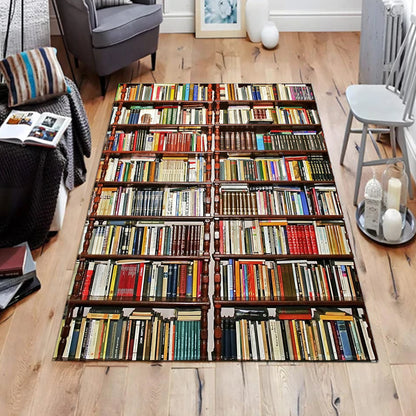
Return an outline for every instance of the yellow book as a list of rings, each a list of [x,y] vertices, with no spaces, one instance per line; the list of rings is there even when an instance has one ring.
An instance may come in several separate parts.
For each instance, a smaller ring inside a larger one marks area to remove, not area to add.
[[[317,320],[317,323],[319,327],[319,331],[322,341],[324,352],[323,350],[325,360],[331,360],[331,356],[329,351],[328,342],[325,331],[324,324],[321,320]]]
[[[140,252],[140,254],[146,254],[147,250],[147,241],[148,227],[146,226],[145,225],[143,235],[142,246]]]
[[[292,328],[292,335],[294,339],[296,352],[297,360],[301,360],[301,356],[299,343],[297,329],[295,324],[295,320],[290,320],[290,324]]]
[[[119,265],[115,264],[113,266],[111,279],[109,292],[109,296],[111,299],[114,295],[115,285],[117,277],[118,266]]]
[[[104,320],[100,320],[98,324],[97,337],[97,341],[95,347],[94,355],[94,359],[99,359],[101,350],[104,332],[103,333],[104,325]]]
[[[240,264],[239,260],[235,260],[234,263],[234,271],[235,285],[235,289],[236,293],[235,295],[237,300],[239,300],[241,297],[241,292],[242,294],[241,287],[241,279],[240,275],[241,271],[240,268]]]
[[[312,360],[316,360],[318,359],[318,355],[315,342],[311,325],[310,325],[305,322],[304,323],[306,330],[307,340],[308,340],[311,358]]]
[[[192,297],[195,298],[197,297],[197,290],[198,272],[198,261],[194,261],[193,264],[193,272],[192,291]]]
[[[312,336],[313,338],[316,351],[316,359],[319,360],[323,360],[323,352],[321,346],[318,329],[317,325],[318,325],[316,320],[311,320]]]
[[[261,327],[263,344],[265,357],[265,360],[269,360],[270,359],[268,346],[267,342],[266,329],[266,323],[265,321],[261,321],[260,323]]]

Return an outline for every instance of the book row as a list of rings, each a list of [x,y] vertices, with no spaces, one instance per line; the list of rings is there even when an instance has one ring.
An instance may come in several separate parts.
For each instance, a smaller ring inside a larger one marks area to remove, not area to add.
[[[101,216],[113,216],[117,215],[138,216],[205,216],[205,196],[206,192],[205,188],[137,188],[136,187],[108,187],[96,188],[95,195],[100,188],[101,192],[96,211],[96,215]],[[93,197],[90,212],[91,212],[96,199]]]
[[[142,261],[87,260],[83,263],[78,262],[76,269],[81,283],[79,291],[82,300],[93,299],[107,299],[112,300],[117,299],[148,300],[159,301],[180,299],[196,299],[201,297],[201,286],[202,262],[197,260],[189,261]]]
[[[126,132],[122,130],[116,130],[113,140],[109,142],[108,150],[116,152],[125,151],[166,151],[189,152],[204,152],[208,150],[208,139],[206,134],[198,130],[155,130],[142,129],[131,132]]]
[[[104,181],[113,182],[201,182],[206,180],[206,162],[204,157],[170,157],[166,156],[162,158],[150,157],[141,157],[134,158],[128,157],[124,158],[116,157],[109,159],[107,169],[104,177]],[[101,177],[101,171],[99,168],[98,176]],[[102,170],[103,164],[99,164]]]
[[[288,300],[325,301],[349,301],[361,299],[361,291],[353,261],[343,261],[328,260],[313,261],[301,260],[273,261],[254,259],[220,260],[220,267],[221,285],[219,294],[222,300],[236,301],[243,300],[253,301],[260,300]]]
[[[204,224],[167,224],[163,222],[144,224],[139,222],[135,223],[131,223],[127,221],[96,221],[93,228],[87,252],[92,255],[152,255],[185,256],[199,256],[203,255],[204,232]]]
[[[239,319],[228,317],[222,319],[222,360],[256,360],[293,361],[372,361],[376,360],[369,332],[369,326],[362,309],[358,308],[353,310],[348,317],[335,319],[321,319],[320,315],[308,320],[283,319],[269,318],[265,320]]]
[[[116,123],[120,125],[155,124],[170,124],[174,125],[179,124],[191,124],[196,125],[208,123],[208,110],[203,106],[167,106],[159,107],[132,105],[129,107],[122,107],[120,111],[117,106],[114,106],[111,115],[110,124]]]
[[[351,255],[351,250],[346,235],[345,227],[343,221],[307,221],[301,222],[277,220],[219,220],[219,253],[236,255],[243,254],[263,254],[280,255],[284,254],[321,255]]]
[[[298,107],[260,106],[255,106],[251,107],[247,105],[242,105],[240,106],[230,106],[225,109],[220,109],[217,121],[220,124],[244,124],[253,123],[282,124],[299,124],[303,125],[312,124],[320,124],[320,121],[318,113],[316,109]]]
[[[311,86],[304,84],[285,84],[281,83],[275,84],[242,84],[220,83],[217,88],[220,100],[240,100],[244,101],[248,100],[253,101],[265,100],[263,101],[274,100],[314,100],[314,95]]]
[[[212,101],[214,98],[214,92],[208,84],[200,84],[192,83],[178,84],[156,83],[154,84],[133,84],[126,87],[123,100],[128,101],[208,101]],[[119,84],[116,92],[115,101],[121,100],[124,87],[124,84]]]
[[[272,130],[265,133],[257,133],[253,131],[240,131],[220,131],[220,150],[271,150],[275,151],[286,150],[326,150],[323,134],[312,131],[276,131]]]
[[[333,181],[333,176],[329,160],[322,155],[310,155],[306,156],[259,157],[255,158],[237,156],[220,159],[219,176],[219,180],[236,181]]]
[[[130,360],[137,361],[162,360],[166,361],[187,360],[198,360],[200,356],[200,311],[193,311],[193,316],[176,310],[176,317],[168,319],[163,317],[160,313],[153,311],[134,310],[125,317],[123,309],[92,308],[84,315],[83,308],[79,308],[77,316],[71,319],[70,328],[62,358],[66,360]]]
[[[320,185],[295,187],[291,186],[251,186],[244,184],[231,184],[220,186],[220,202],[219,215],[342,215],[341,208],[335,186]]]

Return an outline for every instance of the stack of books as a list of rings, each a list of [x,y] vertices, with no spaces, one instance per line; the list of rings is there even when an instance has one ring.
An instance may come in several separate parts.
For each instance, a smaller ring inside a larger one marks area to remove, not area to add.
[[[29,248],[27,242],[17,246],[0,248],[0,310],[4,310],[35,291],[40,289],[41,285],[36,275],[36,265],[33,259]]]

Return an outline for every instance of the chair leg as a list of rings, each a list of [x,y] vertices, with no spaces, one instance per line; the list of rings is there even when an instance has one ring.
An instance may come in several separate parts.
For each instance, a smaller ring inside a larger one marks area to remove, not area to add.
[[[106,77],[104,76],[100,76],[99,79],[100,79],[101,95],[104,96],[105,96],[106,92]]]
[[[155,52],[151,54],[151,66],[153,72],[155,70],[156,60],[156,52]]]
[[[402,128],[398,128],[397,134],[397,138],[400,148],[402,152],[403,159],[404,161],[406,174],[408,175],[408,186],[409,198],[412,199],[414,198],[413,186],[412,185],[411,175],[409,161],[408,156],[407,147],[404,135],[404,129]]]
[[[347,121],[342,148],[341,152],[340,161],[340,165],[343,165],[345,155],[347,146],[349,139],[350,133],[353,117],[352,111],[350,110]]]
[[[394,126],[391,126],[390,129],[390,143],[392,150],[392,157],[395,158],[397,154],[396,147],[396,130]]]
[[[365,151],[366,142],[366,138],[368,129],[368,125],[364,123],[363,128],[361,142],[360,146],[359,155],[357,166],[356,178],[353,203],[356,207],[357,203],[357,202],[360,184],[361,180],[363,163]]]

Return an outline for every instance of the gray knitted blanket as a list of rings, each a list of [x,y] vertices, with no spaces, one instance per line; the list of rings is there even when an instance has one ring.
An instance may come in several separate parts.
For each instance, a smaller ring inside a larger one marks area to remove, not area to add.
[[[21,110],[32,110],[40,112],[48,111],[54,113],[72,117],[72,122],[55,150],[36,146],[23,146],[12,144],[0,143],[0,247],[11,246],[27,240],[32,250],[38,248],[46,241],[55,210],[61,178],[63,178],[67,189],[71,190],[85,181],[86,173],[84,157],[89,157],[91,152],[91,136],[87,116],[77,87],[71,80],[67,79],[71,92],[43,103],[17,107]],[[0,85],[0,122],[1,124],[10,112],[7,102],[8,91],[6,85]]]

